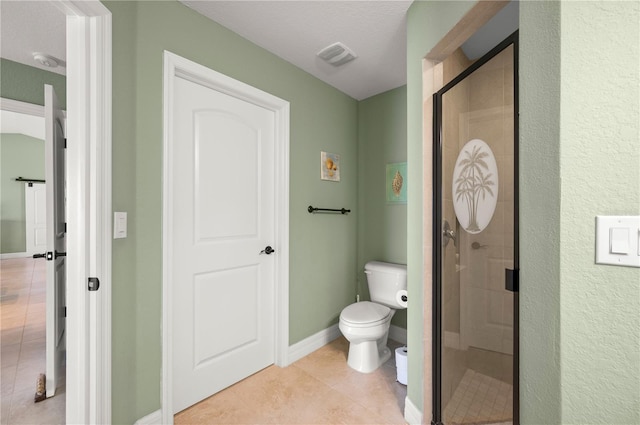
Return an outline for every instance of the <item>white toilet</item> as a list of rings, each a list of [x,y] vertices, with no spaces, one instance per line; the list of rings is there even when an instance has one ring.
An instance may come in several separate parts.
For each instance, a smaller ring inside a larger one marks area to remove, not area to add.
[[[407,289],[407,280],[406,265],[387,263],[373,261],[365,264],[365,269],[371,300],[352,304],[343,309],[340,315],[339,328],[346,339],[350,342],[348,358],[348,365],[359,372],[366,373],[372,372],[389,359],[391,355],[390,349],[386,346],[390,322],[396,310],[407,308],[400,304],[399,291]]]

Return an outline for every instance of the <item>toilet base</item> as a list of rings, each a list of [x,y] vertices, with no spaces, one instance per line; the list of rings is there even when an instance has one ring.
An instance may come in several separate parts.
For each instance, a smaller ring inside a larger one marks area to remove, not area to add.
[[[348,360],[347,362],[350,367],[355,370],[362,373],[370,373],[374,371],[388,360],[391,356],[391,350],[383,344],[380,348],[377,341],[364,341],[366,342],[350,343],[349,348]]]

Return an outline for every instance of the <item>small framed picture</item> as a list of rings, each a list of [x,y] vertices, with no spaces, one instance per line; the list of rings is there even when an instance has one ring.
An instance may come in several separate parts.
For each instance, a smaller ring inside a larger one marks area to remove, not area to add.
[[[407,162],[402,163],[397,163],[387,164],[386,169],[386,200],[388,203],[403,204],[407,204]]]
[[[340,159],[339,155],[322,151],[321,154],[321,179],[324,180],[339,182],[340,180]]]

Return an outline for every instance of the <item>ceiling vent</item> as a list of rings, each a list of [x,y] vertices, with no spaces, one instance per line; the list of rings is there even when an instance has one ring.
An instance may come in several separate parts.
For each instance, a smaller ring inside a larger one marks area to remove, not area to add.
[[[335,42],[337,43],[332,44],[318,52],[317,55],[319,57],[330,64],[337,67],[345,64],[357,58],[356,54],[346,46],[340,42]]]

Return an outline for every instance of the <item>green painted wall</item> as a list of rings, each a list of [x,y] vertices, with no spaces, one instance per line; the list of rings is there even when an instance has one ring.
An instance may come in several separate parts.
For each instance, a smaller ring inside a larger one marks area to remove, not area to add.
[[[38,179],[44,179],[44,144],[43,140],[20,134],[1,133],[0,138],[0,215],[1,219],[0,226],[0,253],[12,253],[25,252],[26,248],[25,195],[25,184],[14,180],[17,176],[21,176]]]
[[[407,204],[387,204],[386,199],[386,164],[405,162],[407,158],[406,149],[406,86],[371,97],[358,103],[358,201],[357,205],[358,235],[358,256],[357,271],[359,292],[364,300],[369,298],[366,276],[363,271],[366,262],[373,260],[406,264],[407,258]],[[391,322],[395,325],[406,328],[407,310],[398,310]]]
[[[595,215],[640,215],[640,123],[638,119],[640,101],[639,2],[522,2],[520,16],[521,136],[520,140],[521,192],[521,369],[522,423],[640,423],[640,269],[595,265]]]
[[[562,423],[640,423],[640,268],[594,265],[595,215],[640,215],[640,2],[614,2],[561,2],[561,72],[560,191],[561,197],[560,238],[560,267],[562,406]]]
[[[176,2],[147,1],[143,2],[106,2],[113,14],[114,98],[114,210],[129,211],[129,237],[124,241],[114,241],[114,321],[113,338],[118,342],[114,350],[113,423],[130,423],[160,407],[162,244],[161,214],[162,170],[162,72],[163,50],[168,50],[287,100],[291,103],[290,280],[290,344],[295,343],[337,322],[341,309],[353,301],[356,282],[357,216],[311,215],[306,212],[307,205],[355,207],[357,200],[357,102],[306,73]],[[320,181],[318,168],[321,150],[341,154],[342,170],[340,183]]]
[[[0,97],[21,101],[38,105],[44,105],[44,84],[49,84],[53,86],[56,92],[59,104],[62,109],[66,109],[66,77],[62,75],[1,58],[0,61]]]
[[[153,380],[137,374],[137,322],[147,320],[152,321],[147,332],[157,338],[160,331],[159,318],[149,315],[139,319],[136,314],[138,295],[137,286],[136,247],[139,240],[136,213],[136,197],[138,190],[136,183],[136,164],[138,160],[136,153],[136,55],[137,11],[136,2],[118,2],[104,4],[114,12],[112,23],[113,51],[112,74],[113,87],[112,130],[112,197],[113,211],[128,211],[128,237],[112,241],[112,380],[112,423],[117,424],[130,424],[154,409],[154,404],[138,407],[136,395],[139,391],[148,391],[158,409],[160,393],[157,376]],[[159,370],[160,347],[156,344],[148,347],[150,353],[149,362]],[[144,295],[139,301],[145,304],[147,299]],[[160,294],[151,294],[156,301]],[[154,238],[153,242],[159,246],[158,238]],[[151,206],[159,211],[161,206]],[[140,241],[143,246],[147,243]]]
[[[409,183],[408,188],[407,249],[409,298],[414,301],[423,299],[423,213],[422,202],[423,196],[431,196],[430,188],[424,188],[422,182],[423,165],[422,128],[422,60],[442,37],[446,34],[475,3],[475,1],[414,1],[408,12],[407,22],[407,149]],[[422,308],[409,308],[407,320],[408,344],[411,353],[408,358],[408,397],[418,409],[423,410],[425,367],[423,353],[424,319],[431,317],[431,306],[422,306]],[[431,411],[423,413],[426,423],[430,421]],[[430,365],[426,365],[426,370],[430,370]]]
[[[521,418],[523,424],[561,424],[561,410],[560,319],[561,315],[560,294],[560,244],[561,222],[560,161],[560,95],[562,83],[560,69],[561,58],[560,41],[560,2],[525,2],[520,3],[519,59],[520,127],[519,151],[520,191],[520,263],[521,275],[520,304],[520,376]],[[585,247],[585,254],[592,250]]]

